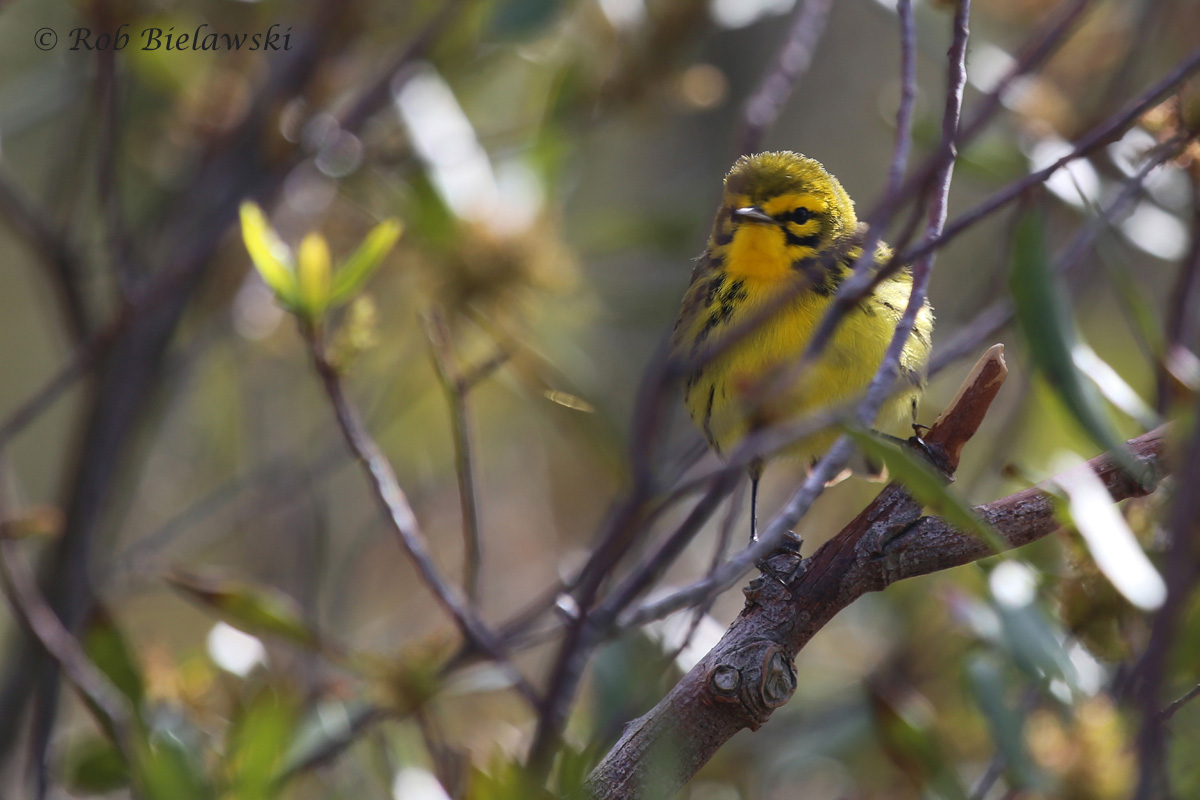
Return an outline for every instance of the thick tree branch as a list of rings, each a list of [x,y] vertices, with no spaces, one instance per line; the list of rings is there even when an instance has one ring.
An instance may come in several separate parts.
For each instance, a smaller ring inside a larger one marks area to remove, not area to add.
[[[772,559],[771,567],[780,574],[794,573],[787,583],[760,579],[749,586],[744,611],[715,648],[649,713],[629,724],[623,736],[589,778],[588,789],[591,798],[649,798],[672,796],[732,735],[745,728],[756,729],[790,698],[796,685],[793,657],[840,611],[868,592],[878,591],[899,580],[959,566],[994,554],[988,544],[937,517],[922,516],[920,507],[899,484],[891,484],[858,517],[808,559],[782,554]],[[993,348],[980,362],[950,407],[941,415],[925,440],[930,447],[942,451],[950,468],[956,468],[964,443],[973,435],[1003,381],[1006,370],[998,348]],[[1008,547],[1020,547],[1059,528],[1052,497],[1038,486],[975,509]],[[1100,476],[1115,500],[1148,494],[1154,487],[1126,476],[1109,455],[1101,455],[1087,465]],[[1165,475],[1166,431],[1161,428],[1127,443],[1154,476]]]

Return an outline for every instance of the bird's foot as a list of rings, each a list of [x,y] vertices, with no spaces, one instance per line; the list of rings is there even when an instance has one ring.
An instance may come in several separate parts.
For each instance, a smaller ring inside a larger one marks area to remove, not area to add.
[[[786,588],[801,575],[806,567],[806,563],[800,554],[804,538],[789,530],[777,550],[755,564],[763,575],[752,582],[751,588],[756,588],[764,578],[770,578]]]
[[[954,482],[954,470],[945,451],[940,445],[926,441],[921,434],[932,429],[928,427],[917,423],[913,423],[914,435],[907,440],[906,444],[924,457],[927,462],[937,470],[948,483]]]

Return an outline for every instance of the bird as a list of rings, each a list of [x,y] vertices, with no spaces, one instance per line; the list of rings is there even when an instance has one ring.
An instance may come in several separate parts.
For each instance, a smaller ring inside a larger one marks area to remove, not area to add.
[[[912,288],[912,273],[907,265],[879,281],[870,294],[846,311],[835,333],[808,370],[787,369],[800,360],[820,323],[863,250],[866,227],[859,224],[853,201],[840,182],[816,160],[788,150],[743,155],[725,176],[722,198],[704,252],[697,258],[671,338],[670,352],[675,364],[694,364],[684,379],[684,405],[712,450],[724,457],[750,432],[844,404],[866,390],[881,362],[908,303]],[[920,309],[899,360],[899,385],[881,406],[873,428],[884,434],[915,424],[919,398],[923,392],[935,318],[928,300]],[[779,454],[815,462],[837,439],[837,430],[825,429],[803,437]],[[757,495],[766,460],[755,457],[747,467],[751,483],[751,541],[757,541]],[[892,249],[879,242],[873,255],[876,265],[891,260]],[[742,335],[710,357],[723,336]]]

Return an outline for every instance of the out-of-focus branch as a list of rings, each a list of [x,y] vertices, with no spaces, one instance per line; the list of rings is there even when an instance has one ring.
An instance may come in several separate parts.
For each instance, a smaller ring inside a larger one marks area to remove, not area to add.
[[[477,606],[479,598],[482,551],[478,498],[475,476],[473,439],[470,429],[467,401],[470,386],[461,374],[454,354],[449,331],[440,314],[435,309],[427,316],[426,326],[433,362],[447,399],[451,415],[455,454],[455,462],[462,517],[464,544],[464,585],[467,598],[472,605]]]
[[[973,139],[1000,108],[1006,93],[1020,78],[1039,66],[1062,44],[1093,0],[1073,0],[1049,12],[1046,24],[1021,48],[1012,65],[985,96],[974,107],[974,111],[960,129],[958,140],[960,146]]]
[[[1067,153],[1047,166],[1013,182],[946,225],[940,236],[896,257],[898,263],[909,263],[931,251],[943,247],[964,231],[1017,198],[1030,188],[1045,182],[1049,177],[1070,162],[1087,155],[1115,140],[1140,116],[1153,106],[1200,67],[1200,47],[1192,52],[1166,76],[1126,107],[1098,126],[1092,129]]]
[[[45,595],[69,631],[78,626],[91,601],[90,552],[111,493],[121,457],[158,382],[158,365],[194,291],[204,280],[212,255],[235,216],[238,201],[247,197],[264,198],[274,194],[303,153],[294,147],[271,158],[264,151],[264,132],[274,123],[280,99],[299,94],[320,64],[325,49],[334,41],[326,33],[345,11],[344,4],[324,0],[315,6],[305,32],[294,36],[292,50],[274,61],[239,127],[213,142],[194,181],[164,209],[156,229],[163,247],[158,262],[165,265],[120,308],[115,319],[99,333],[81,342],[66,365],[0,428],[0,442],[12,436],[82,376],[97,371],[96,389],[88,408],[78,456],[65,498],[66,525],[46,568]],[[25,638],[8,661],[0,693],[0,718],[17,719],[35,684],[41,684],[41,707],[35,718],[32,751],[36,769],[44,774],[45,754],[53,725],[57,695],[57,664],[47,663]],[[0,759],[15,741],[17,727],[0,728]],[[376,108],[387,100],[385,96],[362,102],[361,109]]]
[[[442,575],[434,561],[413,511],[389,461],[367,431],[359,413],[346,395],[340,376],[325,354],[318,334],[306,326],[305,334],[315,368],[332,405],[338,423],[347,445],[366,472],[369,484],[384,513],[385,519],[403,549],[413,562],[423,581],[454,621],[469,646],[491,658],[507,673],[517,691],[536,708],[541,701],[535,690],[510,662],[495,635],[474,613],[460,594]]]
[[[1188,253],[1180,264],[1178,274],[1168,298],[1169,307],[1166,325],[1164,351],[1156,379],[1157,392],[1156,402],[1158,413],[1165,413],[1170,403],[1172,379],[1168,370],[1179,349],[1195,346],[1197,334],[1200,329],[1200,321],[1196,312],[1197,305],[1200,301],[1200,177],[1193,177],[1191,182],[1192,190],[1191,240]]]
[[[760,150],[764,135],[778,117],[787,99],[794,90],[800,78],[810,67],[816,48],[824,32],[832,0],[804,0],[794,12],[784,45],[777,53],[770,68],[755,91],[745,104],[742,130],[739,142],[739,152],[745,154]]]
[[[1200,684],[1198,684],[1164,708],[1158,714],[1158,719],[1160,723],[1165,723],[1171,719],[1176,713],[1193,700],[1200,696]]]
[[[32,574],[21,564],[12,540],[0,535],[0,582],[15,616],[33,635],[42,647],[59,666],[70,683],[85,698],[104,714],[116,744],[128,760],[135,755],[131,745],[132,711],[124,696],[90,660],[75,637],[68,631],[43,597]]]
[[[896,132],[891,165],[889,170],[886,197],[894,197],[900,191],[912,144],[912,121],[917,91],[916,63],[917,33],[911,0],[899,0],[897,7],[900,30],[901,54],[901,95],[896,118]],[[886,222],[875,227],[886,228]]]
[[[339,121],[341,127],[348,130],[357,130],[389,100],[397,88],[396,80],[404,81],[404,72],[419,59],[423,58],[429,50],[451,23],[457,19],[467,4],[466,0],[448,0],[394,57],[392,61],[358,97],[354,103],[341,117]]]
[[[991,555],[994,551],[977,536],[959,531],[942,518],[921,516],[921,506],[894,483],[851,523],[807,560],[783,554],[771,559],[774,573],[793,576],[786,581],[759,579],[749,588],[746,608],[721,641],[651,712],[627,725],[624,735],[588,779],[590,797],[601,799],[670,797],[734,734],[744,728],[756,729],[791,696],[797,684],[792,659],[838,612],[866,593],[880,590],[897,581],[954,567]],[[973,435],[1003,381],[1005,371],[997,347],[982,360],[952,405],[939,417],[925,441],[945,452],[948,465],[955,469],[963,446]],[[1059,528],[1053,497],[1038,486],[975,509],[993,527],[1006,547],[1019,547]],[[1155,487],[1136,483],[1120,469],[1117,460],[1105,454],[1087,463],[1106,485],[1114,501],[1148,493]],[[1126,445],[1158,476],[1166,474],[1166,430],[1161,428]]]
[[[1140,707],[1142,721],[1137,740],[1139,776],[1134,799],[1143,800],[1172,796],[1167,783],[1169,773],[1165,765],[1167,745],[1161,708],[1161,696],[1169,658],[1179,627],[1200,578],[1197,538],[1200,533],[1200,493],[1195,490],[1200,484],[1200,425],[1196,423],[1186,449],[1180,456],[1179,474],[1170,515],[1164,574],[1167,587],[1166,599],[1155,614],[1149,640],[1135,670],[1136,701]],[[1195,408],[1200,412],[1200,397]]]
[[[1112,220],[1142,193],[1146,178],[1152,171],[1179,154],[1196,135],[1182,136],[1161,144],[1153,155],[1149,156],[1135,174],[1126,179],[1120,192],[1099,211],[1093,221],[1079,232],[1055,259],[1054,270],[1057,274],[1067,274],[1080,267],[1098,235],[1111,225]],[[954,361],[976,350],[1010,320],[1015,312],[1011,299],[1003,298],[979,312],[969,325],[955,334],[949,341],[938,347],[931,359],[930,374],[936,374]]]
[[[12,226],[50,267],[54,280],[54,287],[59,296],[67,329],[73,342],[85,341],[91,329],[91,319],[81,286],[82,265],[78,255],[44,216],[39,209],[35,208],[6,177],[0,175],[0,211]]]

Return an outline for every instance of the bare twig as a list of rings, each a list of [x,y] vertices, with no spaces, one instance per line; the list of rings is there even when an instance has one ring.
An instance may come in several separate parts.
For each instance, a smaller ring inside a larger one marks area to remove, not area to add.
[[[477,617],[459,593],[441,574],[434,561],[414,514],[389,462],[366,430],[359,414],[346,395],[339,374],[326,357],[317,333],[310,328],[305,333],[314,365],[332,405],[340,428],[348,446],[367,474],[372,491],[384,512],[386,520],[404,550],[413,562],[425,584],[452,618],[469,645],[497,662],[508,674],[520,694],[533,705],[538,706],[540,701],[535,690],[511,664],[492,631]]]
[[[1142,191],[1145,180],[1151,172],[1179,154],[1196,135],[1185,136],[1164,143],[1150,156],[1134,175],[1126,179],[1120,192],[1099,211],[1091,222],[1080,230],[1055,259],[1054,272],[1059,275],[1069,274],[1080,266],[1096,238]],[[954,361],[976,350],[982,343],[990,338],[1012,318],[1015,310],[1010,299],[1004,298],[981,310],[967,327],[957,332],[953,338],[938,348],[931,359],[930,374],[936,374]]]
[[[358,97],[356,101],[339,119],[341,127],[350,130],[357,130],[389,100],[398,87],[398,82],[406,81],[406,70],[419,59],[423,58],[438,38],[459,16],[468,3],[464,0],[447,0],[438,10],[395,56],[392,61]]]
[[[1165,723],[1171,719],[1177,712],[1197,697],[1200,697],[1200,684],[1199,684],[1158,712],[1158,719],[1160,723]]]
[[[912,5],[912,0],[899,0],[897,10],[900,28],[901,54],[901,97],[897,113],[895,141],[885,197],[895,197],[900,190],[912,145],[912,121],[917,91],[916,65],[917,35]],[[876,228],[886,228],[885,221]]]
[[[1074,0],[1049,11],[1047,23],[1024,45],[1009,69],[975,107],[973,112],[962,126],[958,138],[960,146],[973,139],[999,109],[1008,90],[1022,77],[1039,66],[1062,44],[1092,0]]]
[[[1156,104],[1168,93],[1200,67],[1200,48],[1197,48],[1166,76],[1147,90],[1133,102],[1085,135],[1071,151],[1045,167],[1013,182],[973,208],[951,221],[937,238],[929,240],[895,258],[900,263],[911,262],[929,252],[943,247],[965,230],[1017,198],[1030,188],[1044,182],[1054,173],[1070,162],[1087,155],[1117,138],[1141,115]]]
[[[1165,413],[1171,400],[1171,379],[1168,366],[1178,348],[1194,346],[1200,323],[1195,312],[1197,298],[1200,297],[1200,178],[1192,178],[1192,193],[1191,241],[1189,251],[1179,266],[1179,271],[1168,300],[1169,308],[1167,317],[1162,360],[1158,367],[1156,379],[1157,393],[1156,402],[1158,413]]]
[[[14,229],[51,268],[55,289],[59,296],[66,328],[74,342],[78,343],[87,339],[92,324],[91,317],[82,288],[83,266],[78,255],[65,239],[63,233],[55,228],[40,210],[27,200],[6,177],[0,175],[0,210]]]
[[[73,687],[85,698],[104,714],[117,746],[127,759],[132,759],[134,752],[132,745],[132,709],[117,687],[92,663],[74,636],[68,631],[43,597],[32,574],[23,566],[11,540],[0,535],[0,579],[3,589],[16,618],[21,621],[60,668]]]
[[[726,558],[734,529],[741,517],[745,490],[743,485],[743,489],[732,495],[727,509],[718,531],[718,537],[709,568],[708,575],[712,574]],[[711,597],[693,607],[688,628],[674,652],[670,656],[669,661],[674,662],[682,652],[688,648],[701,622],[711,609],[716,597]]]
[[[477,488],[475,478],[473,438],[470,429],[467,399],[470,386],[461,374],[455,358],[448,328],[438,311],[434,310],[427,316],[426,325],[433,362],[450,408],[453,432],[456,471],[462,516],[464,544],[464,585],[469,602],[477,607],[479,599],[481,568],[483,556]]]
[[[817,46],[824,31],[832,0],[804,0],[795,11],[783,47],[778,51],[770,68],[755,91],[746,103],[743,116],[743,127],[739,142],[739,153],[751,153],[760,149],[764,135],[778,117],[789,95],[793,92],[798,81],[810,66]]]
[[[112,49],[104,48],[96,52],[97,68],[96,83],[100,106],[101,125],[97,153],[97,185],[98,199],[105,218],[105,225],[119,294],[123,299],[137,277],[132,263],[130,243],[128,239],[117,170],[120,147],[121,95],[117,77],[117,58]],[[99,31],[110,31],[114,29],[111,2],[98,2],[92,5],[93,21]]]
[[[1178,628],[1200,576],[1196,542],[1200,526],[1200,493],[1194,490],[1200,483],[1200,424],[1196,424],[1179,468],[1178,489],[1175,493],[1169,523],[1165,573],[1167,589],[1166,599],[1155,615],[1149,641],[1136,669],[1137,683],[1136,698],[1143,718],[1137,739],[1139,776],[1134,798],[1140,800],[1170,796],[1166,782],[1169,774],[1165,768],[1166,744],[1160,698],[1168,661]]]

